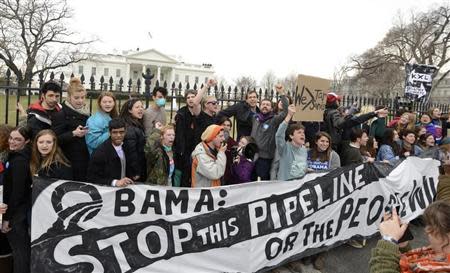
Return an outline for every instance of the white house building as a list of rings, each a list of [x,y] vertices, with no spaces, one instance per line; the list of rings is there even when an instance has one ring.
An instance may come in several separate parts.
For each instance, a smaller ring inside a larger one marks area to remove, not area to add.
[[[198,87],[214,76],[214,70],[212,64],[191,64],[180,61],[175,58],[162,53],[154,49],[140,51],[138,49],[135,51],[125,51],[121,54],[89,54],[89,60],[79,62],[69,66],[62,71],[67,76],[73,73],[76,76],[84,75],[86,87],[88,87],[91,75],[94,76],[97,87],[101,77],[104,77],[105,83],[109,83],[111,76],[117,91],[119,82],[122,77],[123,81],[123,90],[127,90],[128,82],[131,78],[134,92],[136,89],[136,83],[139,78],[143,87],[144,81],[142,75],[149,67],[154,77],[152,80],[153,87],[157,79],[161,85],[166,81],[169,87],[175,82],[177,87],[180,82],[184,88],[188,82],[192,88],[196,82]],[[141,91],[145,88],[141,87]]]

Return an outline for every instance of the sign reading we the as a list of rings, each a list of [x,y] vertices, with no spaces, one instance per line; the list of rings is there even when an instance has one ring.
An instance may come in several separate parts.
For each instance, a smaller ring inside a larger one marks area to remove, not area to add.
[[[298,87],[294,95],[294,103],[296,107],[296,112],[294,116],[294,120],[301,121],[322,121],[326,103],[326,95],[330,88],[331,81],[327,79],[304,75],[298,75],[297,85]]]

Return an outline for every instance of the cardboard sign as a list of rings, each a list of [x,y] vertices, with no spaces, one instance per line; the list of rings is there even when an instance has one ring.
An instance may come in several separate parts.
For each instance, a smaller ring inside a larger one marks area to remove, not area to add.
[[[298,75],[297,85],[298,87],[294,94],[294,103],[296,107],[296,112],[293,119],[297,121],[323,121],[323,113],[325,109],[326,101],[326,95],[330,88],[331,80],[311,76],[303,75]]]

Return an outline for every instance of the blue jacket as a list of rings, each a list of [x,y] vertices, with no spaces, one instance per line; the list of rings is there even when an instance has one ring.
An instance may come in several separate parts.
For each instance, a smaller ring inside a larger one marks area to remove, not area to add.
[[[111,119],[110,115],[101,111],[95,112],[95,114],[88,118],[86,125],[88,128],[88,132],[85,137],[89,153],[91,156],[95,149],[109,138],[109,122]]]

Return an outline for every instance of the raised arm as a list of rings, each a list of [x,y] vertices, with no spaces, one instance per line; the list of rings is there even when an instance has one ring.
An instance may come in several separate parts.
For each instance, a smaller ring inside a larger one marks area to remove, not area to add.
[[[217,85],[217,81],[214,79],[208,79],[207,83],[200,89],[194,99],[194,101],[193,114],[196,116],[200,114],[201,110],[201,102],[203,98],[204,94],[206,94],[209,88],[214,86]]]

